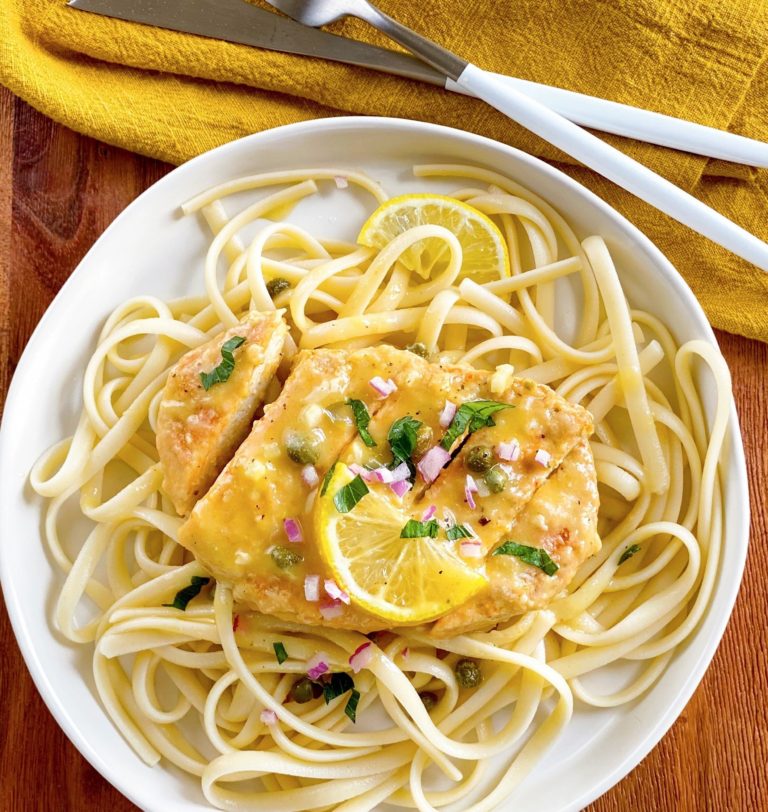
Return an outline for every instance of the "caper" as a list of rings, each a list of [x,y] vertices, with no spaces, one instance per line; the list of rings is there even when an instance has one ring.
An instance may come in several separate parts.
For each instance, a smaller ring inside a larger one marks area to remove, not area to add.
[[[438,702],[438,698],[436,694],[432,692],[424,691],[426,692],[420,692],[419,695],[423,703],[426,710],[430,711],[436,706]]]
[[[416,445],[414,451],[414,456],[419,457],[425,454],[433,444],[433,431],[431,427],[425,424],[421,424],[417,430],[416,435]]]
[[[319,447],[320,441],[318,437],[311,433],[305,433],[295,432],[288,434],[285,440],[285,447],[287,455],[293,462],[304,465],[317,463],[319,456]]]
[[[274,299],[278,295],[292,286],[286,278],[278,277],[269,281],[266,286],[270,297]]]
[[[407,345],[405,349],[425,359],[429,357],[429,352],[427,347],[424,343],[420,342],[415,342],[415,343]]]
[[[271,551],[270,554],[275,564],[281,569],[288,569],[302,562],[304,557],[300,554],[283,546],[274,546]]]
[[[333,422],[340,422],[348,424],[354,423],[354,418],[346,401],[338,401],[327,406],[324,412]]]
[[[479,473],[483,473],[489,470],[493,464],[493,451],[487,446],[478,445],[469,450],[466,457],[466,465],[472,471]]]
[[[485,475],[484,480],[489,489],[493,493],[499,493],[503,491],[508,482],[508,477],[504,470],[499,467],[493,467]]]
[[[469,659],[462,659],[457,662],[454,670],[459,686],[465,688],[474,688],[480,685],[482,681],[482,673],[478,664],[475,660]]]
[[[321,686],[306,677],[295,682],[291,690],[290,699],[300,704],[304,704],[319,696],[322,692]]]

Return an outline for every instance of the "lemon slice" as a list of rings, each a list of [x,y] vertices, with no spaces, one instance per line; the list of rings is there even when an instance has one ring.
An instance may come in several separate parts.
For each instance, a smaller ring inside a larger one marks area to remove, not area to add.
[[[461,244],[463,256],[460,278],[469,277],[480,283],[509,276],[510,270],[508,251],[503,235],[491,219],[481,212],[465,203],[450,197],[432,194],[411,194],[392,198],[376,209],[364,224],[357,239],[358,243],[366,247],[382,249],[395,237],[414,227],[427,224],[443,226],[455,234]],[[409,269],[426,279],[442,270],[448,259],[448,249],[445,242],[437,238],[428,238],[417,242],[401,255],[400,261]]]
[[[371,485],[367,494],[347,513],[338,512],[333,497],[356,476],[345,465],[338,463],[324,495],[317,500],[314,516],[316,536],[322,558],[331,570],[338,585],[346,591],[353,602],[374,615],[399,623],[416,623],[434,619],[469,599],[487,584],[486,576],[459,558],[457,542],[447,540],[442,532],[438,538],[400,538],[400,533],[409,518],[400,501],[387,486]]]

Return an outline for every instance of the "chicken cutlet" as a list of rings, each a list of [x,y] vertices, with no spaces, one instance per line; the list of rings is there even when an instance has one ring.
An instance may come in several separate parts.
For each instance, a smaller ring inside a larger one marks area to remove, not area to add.
[[[179,515],[186,516],[200,497],[205,493],[248,434],[254,418],[281,360],[288,328],[281,311],[262,313],[253,311],[238,324],[184,355],[171,370],[163,392],[158,413],[156,443],[164,475],[163,486]],[[224,353],[231,356],[232,368]]]

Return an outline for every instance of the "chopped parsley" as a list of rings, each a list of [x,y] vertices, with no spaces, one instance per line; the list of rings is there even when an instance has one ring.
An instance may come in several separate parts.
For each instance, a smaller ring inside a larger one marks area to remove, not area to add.
[[[281,642],[273,642],[273,647],[278,664],[282,664],[284,662],[288,659],[288,655],[283,643]]]
[[[177,592],[172,603],[164,604],[162,606],[171,607],[185,611],[189,602],[198,595],[204,586],[209,583],[210,579],[209,577],[192,576],[190,585]]]
[[[507,541],[494,551],[492,555],[513,555],[526,563],[537,567],[551,577],[558,571],[559,567],[550,557],[544,549],[532,547],[512,541]]]
[[[410,519],[401,530],[400,538],[437,538],[439,530],[439,524],[435,519],[425,522]]]
[[[235,366],[235,361],[233,352],[245,342],[245,338],[240,336],[234,336],[225,342],[221,348],[221,353],[222,359],[221,363],[210,372],[201,372],[200,376],[203,388],[207,391],[214,385],[228,380]]]
[[[333,498],[334,503],[339,513],[347,513],[370,491],[361,476],[357,475],[347,484],[337,491]]]
[[[348,673],[342,672],[331,674],[329,681],[323,683],[323,696],[327,705],[334,699],[353,689],[354,689],[354,681]]]
[[[352,409],[359,436],[367,447],[372,447],[376,446],[376,442],[368,431],[368,427],[371,421],[371,417],[364,402],[356,399],[349,399],[345,402]]]
[[[449,540],[457,540],[461,538],[473,538],[473,533],[464,526],[459,524],[456,524],[446,529],[446,535]]]
[[[641,547],[637,544],[632,544],[631,546],[627,547],[621,556],[618,563],[622,564],[629,559],[638,552],[640,551]]]
[[[412,466],[411,458],[416,448],[418,440],[418,431],[422,423],[407,414],[393,423],[389,430],[387,437],[393,457],[392,468],[404,462]]]
[[[462,404],[458,409],[440,444],[445,450],[449,450],[455,441],[466,431],[471,433],[481,428],[495,425],[492,415],[499,411],[510,408],[514,408],[513,405],[487,400],[478,400]]]
[[[356,712],[361,695],[359,691],[355,689],[353,689],[345,707],[344,712],[354,724],[356,721]]]
[[[337,463],[338,462],[334,462],[326,473],[323,479],[320,491],[321,496],[325,495],[326,492],[334,473]]]

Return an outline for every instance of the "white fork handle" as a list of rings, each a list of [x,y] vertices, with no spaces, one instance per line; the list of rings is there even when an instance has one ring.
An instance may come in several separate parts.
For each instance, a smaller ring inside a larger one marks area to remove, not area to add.
[[[760,268],[768,272],[768,245],[717,212],[651,170],[513,87],[493,74],[469,63],[455,82],[459,87],[484,101],[539,136],[587,166],[666,214]]]
[[[768,167],[768,144],[740,135],[653,111],[515,77],[494,73],[500,81],[545,105],[580,126],[651,143],[698,155],[729,161],[753,167]],[[467,91],[449,77],[444,84],[447,90],[469,95]]]

